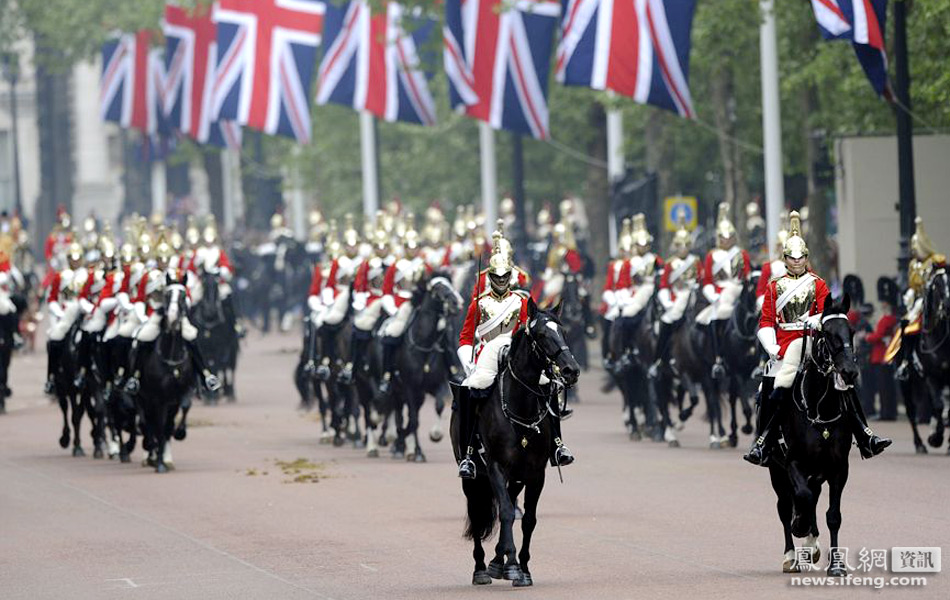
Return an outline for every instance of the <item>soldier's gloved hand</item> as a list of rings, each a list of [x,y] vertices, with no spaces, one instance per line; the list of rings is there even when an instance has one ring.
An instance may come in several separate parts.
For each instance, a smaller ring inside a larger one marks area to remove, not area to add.
[[[470,375],[474,370],[474,365],[472,359],[472,345],[463,345],[458,348],[457,353],[459,359],[465,372],[466,376]]]
[[[781,346],[777,344],[772,344],[770,345],[764,346],[765,352],[769,355],[770,359],[774,361],[779,360],[779,354],[781,351]]]
[[[812,315],[806,318],[805,322],[808,327],[816,330],[820,329],[822,315],[816,314],[817,315]]]

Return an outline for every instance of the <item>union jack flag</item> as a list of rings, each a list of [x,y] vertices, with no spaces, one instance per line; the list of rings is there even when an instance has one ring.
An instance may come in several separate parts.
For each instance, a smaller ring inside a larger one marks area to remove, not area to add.
[[[211,91],[216,55],[216,28],[212,20],[209,8],[200,6],[191,12],[175,5],[166,5],[163,27],[166,40],[165,59],[166,76],[163,95],[165,100],[164,113],[170,125],[200,143],[208,143],[231,148],[239,148],[241,143],[240,125],[232,121],[212,121],[210,117]]]
[[[638,103],[649,104],[673,111],[684,117],[693,118],[694,112],[688,81],[691,25],[695,8],[695,0],[563,0],[564,10],[561,25],[561,40],[557,48],[556,77],[561,83],[612,91],[632,98]]]
[[[887,74],[887,60],[884,37],[887,0],[812,0],[812,6],[820,31],[825,39],[842,39],[851,41],[857,57],[871,84],[879,96],[892,97]]]
[[[526,133],[540,139],[549,138],[547,95],[550,58],[560,5],[556,1],[542,0],[445,0],[446,24],[443,30],[444,62],[450,81],[450,99],[455,110],[464,109],[468,115],[487,122],[494,128]]]
[[[103,62],[100,95],[100,114],[103,120],[119,123],[122,127],[137,129],[150,135],[159,132],[159,114],[162,104],[163,66],[159,49],[150,49],[151,33],[146,29],[133,34],[123,34],[105,43],[102,50]]]
[[[420,66],[419,48],[425,47],[436,23],[428,19],[413,19],[399,3],[386,3],[384,14],[371,15],[370,6],[362,0],[357,0],[340,7],[328,4],[324,33],[326,48],[319,70],[317,100],[320,105],[330,102],[351,106],[357,110],[366,110],[388,121],[405,121],[433,126],[436,119],[434,102],[427,84],[433,73],[423,71]]]
[[[213,19],[217,26],[217,66],[212,95],[212,118],[236,121],[267,133],[287,135],[305,143],[310,141],[311,131],[309,97],[312,75],[323,26],[325,4],[317,0],[220,0],[213,13]]]

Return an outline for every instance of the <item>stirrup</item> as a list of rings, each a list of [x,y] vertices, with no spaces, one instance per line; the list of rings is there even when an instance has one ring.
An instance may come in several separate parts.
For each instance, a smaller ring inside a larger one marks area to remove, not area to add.
[[[391,386],[391,374],[386,373],[381,380],[378,387],[380,394],[384,395],[389,393]]]
[[[769,456],[765,449],[767,441],[766,434],[763,434],[757,437],[749,451],[743,455],[743,459],[752,464],[758,466],[768,466]]]
[[[725,374],[725,369],[720,359],[717,358],[716,362],[713,366],[711,370],[711,375],[713,379],[720,379],[724,378]]]
[[[555,462],[556,466],[567,466],[571,464],[575,461],[575,458],[567,446],[561,444],[555,452]]]
[[[210,373],[204,376],[204,382],[207,389],[212,392],[216,392],[221,388],[221,384],[217,376]]]
[[[54,384],[52,380],[48,379],[44,385],[44,394],[51,395],[55,392],[55,388]]]
[[[130,377],[126,382],[124,386],[125,391],[130,394],[135,394],[139,393],[140,389],[140,382],[138,378],[134,377]]]
[[[894,442],[889,438],[883,438],[871,433],[868,438],[866,446],[859,443],[857,445],[862,459],[869,459],[880,454]]]
[[[657,359],[649,368],[647,372],[648,378],[652,379],[656,379],[659,374],[659,370],[661,362],[661,359]]]
[[[319,364],[315,369],[314,374],[317,379],[321,381],[327,381],[329,378],[331,373],[328,365],[324,364]]]
[[[458,477],[464,479],[476,479],[476,464],[467,456],[460,461],[458,469]]]

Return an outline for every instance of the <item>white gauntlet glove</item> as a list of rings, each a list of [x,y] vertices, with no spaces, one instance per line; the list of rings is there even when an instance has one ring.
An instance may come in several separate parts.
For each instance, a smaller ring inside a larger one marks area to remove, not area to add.
[[[473,355],[473,347],[470,345],[463,345],[458,348],[457,353],[459,359],[465,371],[466,376],[470,375],[474,370]]]
[[[778,356],[781,350],[781,348],[777,342],[777,339],[775,329],[771,327],[763,327],[758,330],[757,336],[763,348],[769,356],[771,360],[778,360]]]

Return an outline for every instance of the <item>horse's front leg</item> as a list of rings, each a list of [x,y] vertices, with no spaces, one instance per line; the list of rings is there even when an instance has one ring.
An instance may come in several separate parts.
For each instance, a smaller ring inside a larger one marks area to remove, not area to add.
[[[515,507],[510,497],[506,479],[497,463],[492,461],[488,470],[488,476],[495,496],[499,506],[499,517],[501,525],[498,541],[495,550],[495,556],[488,566],[489,575],[493,578],[515,581],[521,580],[523,575],[517,559],[513,533],[513,526],[515,518]]]
[[[772,486],[777,496],[777,512],[783,527],[784,546],[783,555],[783,573],[796,573],[800,571],[795,552],[794,542],[791,531],[791,522],[793,514],[793,492],[787,472],[782,468],[770,465],[769,469]]]
[[[788,463],[788,474],[791,482],[793,494],[793,515],[791,523],[792,534],[796,537],[803,538],[813,531],[814,523],[815,498],[802,471],[798,462],[793,460]]]
[[[84,412],[82,399],[78,392],[69,395],[70,404],[72,411],[73,441],[73,457],[86,455],[81,447],[80,432],[80,428],[82,419]]]
[[[527,484],[525,488],[525,499],[524,512],[522,518],[522,546],[519,557],[522,574],[521,579],[512,581],[514,587],[525,587],[533,585],[533,580],[529,570],[530,546],[532,535],[537,523],[537,508],[539,500],[545,481],[545,471],[541,469],[538,479]]]
[[[737,410],[737,395],[732,385],[730,387],[729,397],[730,411],[730,420],[728,442],[730,447],[736,447],[738,444],[738,433]]]
[[[842,520],[840,509],[842,494],[848,478],[848,469],[846,461],[844,468],[834,477],[829,480],[829,507],[826,513],[826,522],[829,529],[830,539],[830,551],[828,571],[829,576],[841,577],[847,575],[847,568],[845,557],[838,547],[838,534]]]

